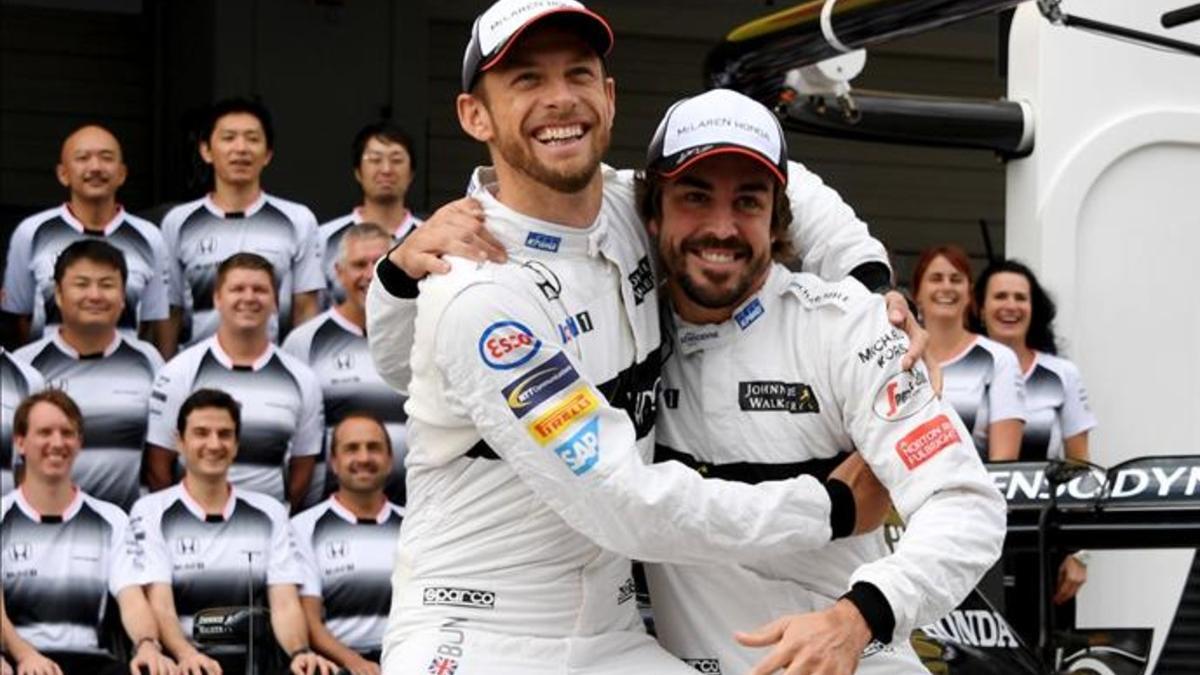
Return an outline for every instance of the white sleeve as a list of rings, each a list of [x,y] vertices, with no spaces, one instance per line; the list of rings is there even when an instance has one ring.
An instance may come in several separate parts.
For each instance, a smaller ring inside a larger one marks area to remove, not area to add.
[[[9,242],[3,285],[3,297],[0,301],[0,309],[13,314],[28,316],[33,314],[36,290],[34,277],[31,268],[32,236],[36,228],[30,220],[22,222],[13,233]]]
[[[386,261],[381,259],[374,279],[369,286],[366,303],[367,325],[367,336],[371,354],[377,371],[387,384],[406,396],[412,373],[410,360],[414,338],[417,307],[415,299],[398,297],[388,291],[380,280],[379,267]]]
[[[1024,382],[1017,357],[1009,348],[999,345],[998,349],[994,350],[995,356],[992,377],[988,393],[989,423],[1012,419],[1017,419],[1023,421],[1027,419]]]
[[[137,546],[138,558],[135,563],[137,583],[144,585],[155,583],[172,584],[173,578],[170,554],[161,531],[161,504],[157,497],[151,495],[138,500],[130,511],[129,529]]]
[[[594,385],[579,373],[569,354],[560,349],[554,325],[539,308],[504,288],[482,283],[464,290],[451,300],[436,329],[435,364],[442,377],[448,406],[471,419],[482,437],[539,499],[577,530],[605,549],[650,562],[709,563],[714,559],[750,560],[823,546],[831,537],[831,502],[825,487],[811,476],[754,486],[705,478],[677,461],[646,465],[636,447],[634,428],[624,411],[611,407]],[[505,391],[552,369],[567,371],[539,393],[533,408],[510,409]],[[505,354],[527,352],[514,362]]]
[[[180,244],[178,240],[179,230],[184,211],[177,207],[166,214],[161,225],[161,229],[167,254],[165,263],[167,276],[167,287],[168,299],[170,306],[182,309],[187,307],[185,300],[185,285],[182,253],[179,249]]]
[[[271,545],[268,552],[267,585],[280,585],[293,584],[298,586],[303,583],[303,566],[293,530],[282,505],[277,502],[271,502],[268,511],[272,524]]]
[[[300,239],[298,248],[292,262],[293,282],[293,292],[297,294],[326,288],[326,281],[322,264],[322,252],[323,246],[319,238],[317,222],[310,210],[302,208],[298,218]]]
[[[970,435],[950,406],[935,396],[923,363],[910,371],[900,371],[899,360],[907,345],[907,337],[889,324],[882,296],[869,296],[859,284],[860,301],[851,307],[822,341],[822,350],[830,360],[835,395],[853,442],[888,491],[907,528],[893,554],[860,567],[851,576],[851,586],[864,581],[876,587],[886,599],[895,622],[893,637],[905,641],[913,629],[942,617],[961,602],[1000,555],[1006,524],[1006,505],[981,463]],[[858,353],[885,336],[899,345],[888,361],[861,360]]]
[[[173,451],[177,451],[176,442],[178,413],[183,403],[190,394],[194,374],[184,358],[189,354],[185,351],[179,354],[159,370],[152,387],[148,407],[148,419],[146,435],[146,442]]]
[[[108,519],[111,528],[110,539],[111,556],[108,583],[109,592],[115,597],[126,587],[140,584],[138,570],[140,562],[139,544],[128,525],[128,517],[119,509],[114,508]]]
[[[1064,391],[1064,402],[1061,413],[1062,435],[1064,440],[1090,430],[1097,425],[1097,420],[1088,403],[1088,395],[1077,366],[1073,363],[1064,359],[1063,363]]]
[[[139,310],[138,315],[139,321],[157,321],[169,318],[170,258],[164,242],[157,229],[152,229],[147,235],[154,257],[150,264],[158,266],[151,273],[139,302]]]
[[[818,176],[799,163],[789,161],[787,191],[793,214],[790,235],[801,259],[803,270],[827,280],[841,280],[855,268],[867,262],[879,262],[891,269],[887,252],[883,244],[871,236],[866,225],[842,199],[836,191],[824,184]]]
[[[321,451],[324,435],[324,417],[323,394],[317,377],[307,366],[301,363],[303,370],[297,370],[297,377],[301,387],[302,404],[300,425],[293,436],[289,454],[291,458],[319,455]]]
[[[312,528],[304,525],[298,516],[292,519],[292,528],[295,538],[302,580],[300,584],[299,592],[301,596],[322,597],[322,587],[318,564],[312,545]]]

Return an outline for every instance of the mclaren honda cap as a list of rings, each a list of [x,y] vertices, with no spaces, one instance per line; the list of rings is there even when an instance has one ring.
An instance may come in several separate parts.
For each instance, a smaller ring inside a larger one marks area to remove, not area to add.
[[[788,156],[785,136],[776,117],[762,104],[740,93],[727,89],[716,89],[675,103],[667,112],[654,135],[648,151],[647,169],[671,179],[702,158],[724,153],[739,153],[758,160],[770,169],[784,185],[788,180]]]
[[[611,50],[614,39],[612,30],[606,20],[575,0],[498,0],[475,19],[470,40],[464,55],[462,75],[462,90],[469,91],[479,75],[499,63],[527,28],[544,19],[553,16],[569,18],[575,22],[582,37],[603,57]]]

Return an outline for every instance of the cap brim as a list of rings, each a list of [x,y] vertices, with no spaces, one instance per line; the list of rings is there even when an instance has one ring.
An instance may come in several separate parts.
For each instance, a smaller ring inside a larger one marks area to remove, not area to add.
[[[723,154],[736,154],[748,157],[757,161],[770,170],[782,184],[787,185],[787,173],[778,165],[760,153],[740,145],[730,144],[716,144],[704,150],[690,155],[687,150],[676,154],[676,159],[666,158],[656,163],[655,171],[665,178],[673,179],[701,160]]]
[[[511,48],[527,30],[551,17],[576,17],[584,37],[600,56],[604,57],[611,51],[614,41],[614,34],[611,27],[603,17],[585,8],[571,7],[558,7],[544,12],[528,20],[506,40],[496,54],[482,62],[478,69],[479,73],[485,72],[501,62],[506,56]]]

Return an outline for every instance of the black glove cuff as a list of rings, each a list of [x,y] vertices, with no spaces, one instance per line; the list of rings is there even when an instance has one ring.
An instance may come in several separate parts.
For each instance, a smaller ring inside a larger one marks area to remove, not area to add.
[[[851,488],[845,483],[836,479],[829,479],[824,484],[829,496],[831,507],[830,513],[831,539],[843,538],[852,534],[854,530],[856,519],[856,506]]]
[[[415,299],[418,294],[418,281],[411,278],[386,256],[378,262],[376,269],[376,275],[387,292],[395,297],[402,299]]]
[[[867,289],[874,293],[883,294],[893,289],[891,271],[886,264],[876,261],[871,261],[860,264],[849,272],[849,276],[853,277],[863,284]]]
[[[856,583],[842,597],[855,605],[864,619],[874,640],[886,645],[891,643],[895,629],[895,617],[889,602],[881,591],[873,584],[861,581]]]

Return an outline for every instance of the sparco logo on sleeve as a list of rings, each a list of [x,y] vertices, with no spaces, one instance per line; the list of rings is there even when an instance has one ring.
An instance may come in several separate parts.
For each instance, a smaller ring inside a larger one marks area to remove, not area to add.
[[[781,411],[795,414],[804,413],[820,413],[820,407],[812,387],[804,383],[791,383],[775,381],[738,382],[738,399],[741,410],[748,411]]]
[[[909,371],[902,371],[889,378],[878,390],[873,403],[873,411],[880,418],[886,421],[900,420],[916,414],[936,397],[924,370],[915,368]]]
[[[711,675],[722,675],[722,671],[720,665],[719,660],[714,658],[686,658],[682,659],[684,663],[700,673]]]
[[[491,591],[464,588],[444,587],[425,587],[423,595],[423,604],[427,606],[451,606],[490,609],[494,609],[495,601],[495,593]]]

